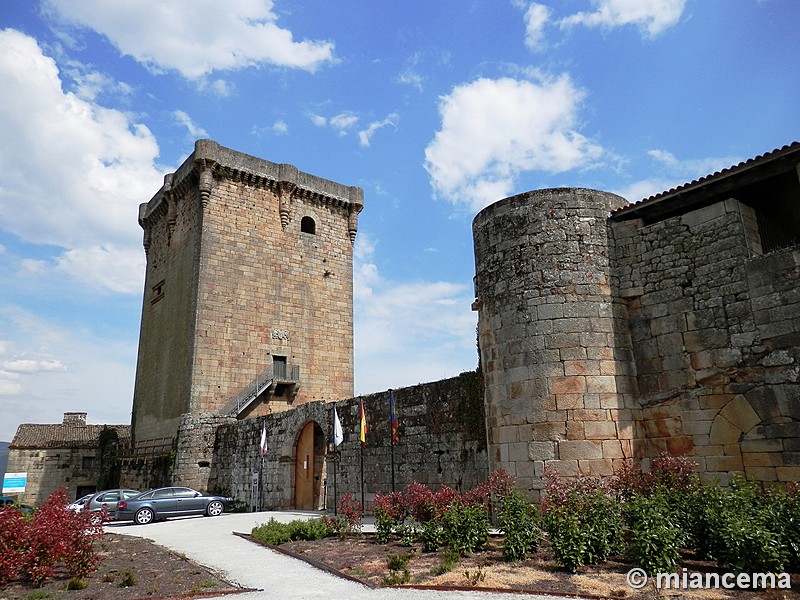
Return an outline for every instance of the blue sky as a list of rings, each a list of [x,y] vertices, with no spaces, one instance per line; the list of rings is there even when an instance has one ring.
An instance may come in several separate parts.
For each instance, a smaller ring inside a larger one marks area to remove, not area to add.
[[[93,423],[129,423],[145,261],[136,213],[192,150],[195,138],[209,137],[231,148],[364,190],[366,200],[355,250],[356,392],[360,394],[445,378],[476,367],[471,220],[480,208],[504,197],[536,188],[578,186],[613,191],[635,201],[800,139],[800,4],[794,0],[483,0],[391,1],[213,0],[3,0],[0,30],[0,440],[10,440],[21,422],[59,422],[64,411],[86,411]]]

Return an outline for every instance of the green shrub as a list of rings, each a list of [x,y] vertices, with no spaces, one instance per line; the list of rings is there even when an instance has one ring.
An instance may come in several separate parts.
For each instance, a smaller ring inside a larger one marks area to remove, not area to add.
[[[67,590],[72,591],[82,590],[86,588],[88,584],[87,579],[79,578],[75,577],[75,578],[70,579],[67,585]]]
[[[578,568],[586,563],[587,547],[588,543],[587,536],[580,523],[578,515],[564,506],[552,507],[546,513],[543,521],[548,534],[551,548],[556,562],[572,573],[576,572]]]
[[[504,557],[509,560],[516,561],[523,560],[527,555],[536,551],[542,535],[540,515],[537,506],[530,502],[520,490],[514,490],[502,498],[498,516],[498,526],[504,532],[503,551]]]
[[[459,553],[449,550],[444,553],[440,560],[439,564],[430,571],[434,575],[440,575],[451,571],[460,563],[461,557]]]
[[[423,524],[419,533],[419,538],[422,543],[422,548],[423,552],[435,552],[441,547],[444,542],[444,534],[440,519],[434,519]]]
[[[128,568],[123,572],[121,580],[117,587],[125,588],[131,587],[137,584],[137,580],[135,574]]]
[[[270,517],[269,521],[253,528],[251,532],[252,537],[261,542],[273,545],[279,545],[288,541],[305,540],[315,540],[333,535],[334,531],[329,522],[322,518],[303,520],[294,520],[287,523],[281,523]]]
[[[388,556],[387,561],[387,566],[389,570],[389,574],[381,580],[383,585],[398,585],[408,583],[411,577],[408,567],[412,554],[407,553],[403,554],[397,554]]]
[[[706,557],[716,560],[719,564],[736,572],[748,571],[755,572],[779,572],[784,570],[791,556],[790,543],[785,537],[784,528],[787,501],[785,495],[778,493],[762,494],[757,485],[738,477],[733,477],[730,488],[723,489],[716,486],[702,495],[703,501],[699,506],[700,521],[707,535],[706,543],[702,544],[702,550]]]
[[[650,496],[637,496],[626,504],[626,514],[630,528],[631,538],[627,553],[633,562],[651,575],[661,572],[673,572],[680,559],[680,550],[686,536],[683,530],[676,523],[668,501],[661,493]]]
[[[421,528],[419,523],[418,523],[412,519],[410,522],[397,526],[396,530],[398,535],[399,535],[401,544],[405,546],[411,546],[416,543],[419,537]]]
[[[558,504],[550,503],[543,520],[556,560],[570,572],[575,572],[581,565],[602,563],[612,555],[622,551],[622,519],[620,506],[616,499],[610,496],[600,489],[584,491],[576,488],[563,494],[564,501]]]
[[[469,554],[480,551],[485,547],[489,530],[489,520],[487,508],[482,505],[468,505],[452,504],[445,512],[442,518],[443,539],[448,548],[463,555]]]

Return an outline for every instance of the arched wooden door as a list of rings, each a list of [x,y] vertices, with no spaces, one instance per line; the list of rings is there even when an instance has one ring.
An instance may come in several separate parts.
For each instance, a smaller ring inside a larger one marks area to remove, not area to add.
[[[315,446],[314,441],[315,423],[311,420],[303,428],[298,439],[296,447],[295,480],[295,508],[299,510],[316,510],[314,492],[315,484]]]

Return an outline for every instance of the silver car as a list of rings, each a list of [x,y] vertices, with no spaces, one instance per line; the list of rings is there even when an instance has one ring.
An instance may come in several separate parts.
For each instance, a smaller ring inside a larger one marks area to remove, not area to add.
[[[77,512],[83,511],[86,507],[86,505],[89,501],[94,495],[94,493],[84,496],[67,505],[67,509]]]
[[[105,490],[95,493],[85,505],[83,510],[91,512],[98,512],[104,509],[108,512],[109,518],[113,519],[119,501],[131,498],[140,494],[140,490],[124,488],[118,489]]]

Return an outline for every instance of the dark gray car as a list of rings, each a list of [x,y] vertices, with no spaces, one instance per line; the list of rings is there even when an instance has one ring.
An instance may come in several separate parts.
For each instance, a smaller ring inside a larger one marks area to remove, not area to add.
[[[122,501],[117,504],[116,521],[132,521],[137,524],[147,524],[153,521],[170,517],[190,515],[197,515],[218,516],[231,508],[232,499],[220,496],[208,496],[190,488],[180,487],[166,487],[148,491],[128,500]]]

